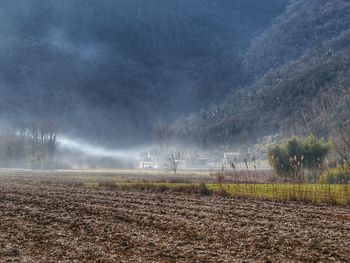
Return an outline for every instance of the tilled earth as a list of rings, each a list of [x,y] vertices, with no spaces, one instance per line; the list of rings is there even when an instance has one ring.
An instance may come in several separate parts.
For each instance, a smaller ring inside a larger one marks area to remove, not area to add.
[[[269,201],[261,201],[216,197],[206,197],[184,194],[114,191],[110,190],[92,190],[54,185],[33,185],[11,182],[1,182],[0,187],[0,262],[271,262],[350,262],[350,209],[346,208],[277,203]]]

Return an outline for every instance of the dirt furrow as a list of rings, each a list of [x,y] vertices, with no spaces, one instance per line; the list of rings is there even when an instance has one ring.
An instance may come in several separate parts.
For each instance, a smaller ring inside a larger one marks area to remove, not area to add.
[[[323,207],[241,199],[234,199],[215,197],[201,197],[193,195],[177,195],[169,193],[128,192],[100,190],[91,190],[60,186],[50,186],[4,183],[0,187],[0,261],[27,262],[188,262],[262,262],[270,260],[276,262],[343,262],[350,261],[350,231],[349,208]]]

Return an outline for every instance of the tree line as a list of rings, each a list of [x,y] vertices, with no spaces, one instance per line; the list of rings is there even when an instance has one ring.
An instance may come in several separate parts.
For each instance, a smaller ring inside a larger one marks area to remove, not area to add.
[[[34,169],[43,168],[51,168],[54,164],[54,157],[57,146],[57,127],[55,123],[48,121],[38,121],[34,122],[23,122],[14,124],[10,124],[5,127],[0,135],[0,166],[8,168],[30,168]]]

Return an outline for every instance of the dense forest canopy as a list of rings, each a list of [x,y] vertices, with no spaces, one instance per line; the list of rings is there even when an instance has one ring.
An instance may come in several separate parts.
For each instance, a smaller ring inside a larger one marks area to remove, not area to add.
[[[285,13],[278,17],[272,26],[254,40],[244,57],[245,72],[256,80],[241,89],[234,91],[223,103],[185,118],[180,125],[182,134],[204,145],[233,144],[248,145],[256,142],[263,137],[278,134],[283,138],[292,135],[300,135],[305,136],[312,134],[327,138],[331,136],[336,137],[337,131],[341,125],[349,120],[350,78],[350,3],[346,0],[328,1],[311,0],[307,1],[292,1]]]

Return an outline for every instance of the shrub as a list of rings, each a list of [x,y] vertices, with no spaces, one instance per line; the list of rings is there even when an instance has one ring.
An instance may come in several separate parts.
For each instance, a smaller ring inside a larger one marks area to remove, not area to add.
[[[276,145],[268,148],[268,159],[272,167],[278,176],[284,178],[301,179],[301,172],[307,171],[309,176],[309,181],[316,181],[318,176],[322,171],[324,161],[331,149],[331,144],[317,139],[313,135],[306,138],[302,138],[294,137],[290,139],[284,144]]]
[[[325,172],[322,178],[322,182],[324,183],[335,184],[342,184],[349,183],[350,181],[350,169],[344,166],[337,166],[339,167],[332,168]]]
[[[288,154],[286,149],[285,148],[278,145],[271,147],[268,150],[268,159],[270,164],[275,171],[278,176],[283,177],[287,177],[291,175],[292,169]]]
[[[199,194],[204,196],[208,196],[212,194],[212,191],[209,189],[208,188],[206,185],[207,184],[201,183],[199,186],[198,190]]]

